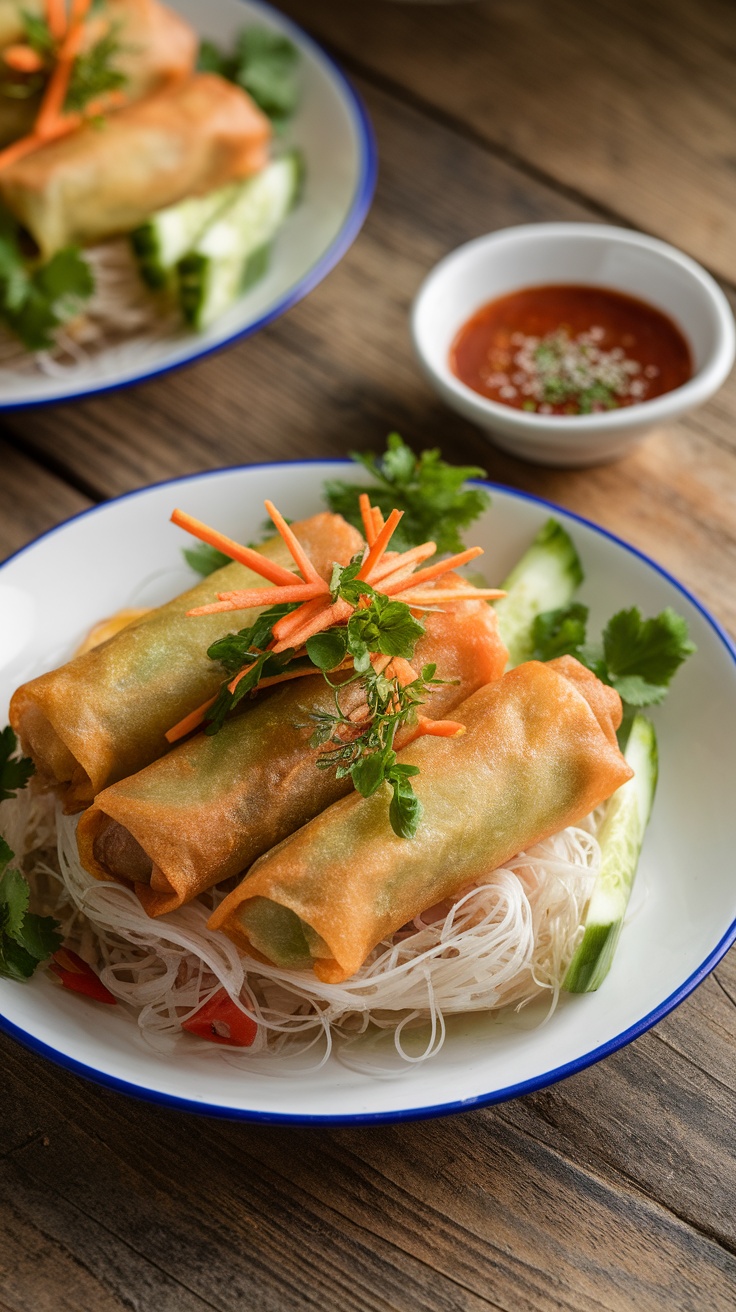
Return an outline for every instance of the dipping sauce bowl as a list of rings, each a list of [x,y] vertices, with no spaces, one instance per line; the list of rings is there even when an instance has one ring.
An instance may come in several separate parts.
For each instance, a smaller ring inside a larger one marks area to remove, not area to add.
[[[666,243],[623,228],[586,223],[553,223],[516,226],[483,236],[458,248],[439,263],[425,280],[414,302],[411,318],[413,343],[423,371],[446,402],[464,416],[485,429],[495,444],[523,459],[554,466],[588,466],[620,458],[652,429],[667,424],[700,406],[716,392],[731,371],[736,350],[736,332],[730,306],[714,279],[699,264]],[[681,385],[652,398],[587,414],[542,413],[505,405],[468,386],[453,372],[451,357],[459,330],[488,303],[523,289],[563,284],[604,288],[636,298],[662,312],[680,329],[690,349],[693,375]]]

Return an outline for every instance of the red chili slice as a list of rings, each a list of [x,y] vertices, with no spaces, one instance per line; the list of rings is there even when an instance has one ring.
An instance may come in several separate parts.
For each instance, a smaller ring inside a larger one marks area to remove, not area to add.
[[[182,1024],[183,1029],[196,1036],[211,1042],[238,1047],[250,1047],[256,1036],[258,1027],[255,1021],[244,1013],[233,1001],[225,989],[221,988],[198,1011]]]
[[[70,949],[61,948],[54,955],[49,964],[51,971],[59,977],[63,986],[73,991],[105,1004],[116,1005],[117,1000],[103,984],[92,968]]]

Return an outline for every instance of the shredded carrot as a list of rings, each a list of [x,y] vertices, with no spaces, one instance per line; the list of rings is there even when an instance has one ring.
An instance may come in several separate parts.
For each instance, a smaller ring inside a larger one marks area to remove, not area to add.
[[[371,547],[375,541],[376,533],[370,500],[366,493],[359,494],[359,504],[364,530],[365,537],[369,547]]]
[[[438,604],[465,600],[469,601],[484,600],[489,601],[499,599],[507,594],[501,590],[487,589],[480,589],[468,590],[459,588],[433,589],[424,591],[410,589],[402,593],[402,600],[411,607],[431,607]]]
[[[466,733],[466,728],[463,724],[450,720],[433,720],[428,717],[419,714],[416,727],[417,732],[414,736],[458,737]]]
[[[484,553],[481,547],[475,547],[467,550],[415,573],[407,580],[389,584],[383,589],[387,596],[407,590],[407,588],[426,582],[447,572],[455,569]]]
[[[323,581],[290,527],[270,500],[265,500],[265,506],[268,513],[291,554],[305,582],[323,584],[323,590],[327,591],[327,587]]]
[[[84,35],[84,18],[92,0],[75,0],[65,35],[45,91],[34,129],[33,135],[42,140],[47,139],[49,133],[55,130],[63,116],[63,109],[75,60],[80,50]]]
[[[374,535],[377,536],[381,531],[384,525],[384,519],[379,507],[377,506],[372,507],[372,512]]]
[[[362,581],[366,580],[373,570],[377,566],[385,552],[391,537],[402,517],[404,512],[394,509],[383,527],[377,536],[357,575],[357,579]]]
[[[264,587],[244,591],[218,594],[219,601],[189,610],[186,615],[194,616],[239,610],[262,606],[264,602]],[[316,584],[295,584],[291,587],[274,587],[268,590],[268,605],[297,602],[319,597],[328,592],[327,585],[320,581],[320,587]]]
[[[63,38],[66,31],[67,23],[67,18],[64,0],[46,0],[45,10],[47,23],[51,34],[55,40],[59,41]]]
[[[81,122],[81,116],[75,116],[59,122],[53,130],[49,130],[47,137],[43,140],[35,135],[26,136],[13,143],[0,152],[0,169],[12,164],[50,142],[68,135],[78,127]]]
[[[285,616],[274,624],[272,630],[275,640],[280,641],[288,637],[291,630],[295,631],[305,623],[308,619],[324,610],[328,600],[320,597],[306,602],[297,610]]]
[[[5,64],[14,71],[21,73],[33,73],[41,71],[44,67],[44,62],[40,55],[29,44],[18,44],[8,45],[2,52],[2,58]]]
[[[170,744],[175,743],[198,727],[203,723],[208,710],[214,703],[217,697],[213,697],[191,712],[164,734]]]
[[[297,581],[293,573],[250,548],[241,545],[181,510],[175,509],[171,516],[171,521],[202,541],[207,543],[277,585],[293,586]]]

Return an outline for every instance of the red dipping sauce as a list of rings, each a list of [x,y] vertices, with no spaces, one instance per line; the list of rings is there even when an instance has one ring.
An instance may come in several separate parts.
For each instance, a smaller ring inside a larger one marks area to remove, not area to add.
[[[584,285],[546,285],[522,289],[486,304],[463,325],[451,346],[449,361],[453,373],[469,387],[489,399],[514,408],[546,415],[568,415],[598,413],[646,401],[681,386],[693,376],[692,359],[687,340],[673,320],[650,304],[612,289]]]

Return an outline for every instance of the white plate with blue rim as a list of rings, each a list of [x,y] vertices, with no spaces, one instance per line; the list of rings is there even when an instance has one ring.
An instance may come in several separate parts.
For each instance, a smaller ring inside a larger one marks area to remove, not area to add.
[[[16,352],[6,361],[0,354],[0,409],[13,409],[81,398],[135,384],[197,361],[260,330],[304,298],[337,264],[354,241],[366,217],[375,187],[377,159],[372,127],[358,94],[329,55],[292,21],[261,0],[166,0],[167,5],[181,14],[201,36],[228,51],[242,29],[257,25],[286,36],[299,50],[300,97],[297,111],[278,141],[279,151],[297,147],[304,161],[305,171],[300,201],[276,236],[266,274],[206,330],[198,333],[172,323],[124,333],[110,344],[85,351],[80,359],[38,364],[29,356],[19,365]],[[132,266],[130,278],[138,279]]]
[[[634,605],[650,616],[671,605],[685,617],[698,650],[676,677],[665,704],[653,711],[660,743],[660,778],[632,906],[610,974],[596,993],[565,997],[547,1024],[532,1029],[513,1016],[477,1017],[452,1026],[442,1050],[429,1061],[389,1079],[357,1073],[333,1058],[319,1070],[286,1079],[235,1068],[217,1059],[210,1045],[187,1044],[170,1057],[153,1052],[142,1042],[131,1016],[66,992],[42,969],[25,985],[0,978],[0,1028],[38,1053],[82,1075],[129,1094],[208,1115],[266,1121],[328,1123],[390,1120],[444,1114],[497,1102],[549,1085],[604,1058],[646,1031],[687,997],[736,940],[736,888],[732,876],[732,781],[736,774],[736,648],[716,621],[689,592],[651,559],[592,523],[526,494],[491,485],[492,503],[467,536],[485,549],[484,572],[489,579],[501,580],[551,513],[563,522],[576,544],[587,574],[580,597],[590,605],[593,633],[617,610]],[[248,540],[263,517],[263,500],[270,496],[289,517],[302,517],[323,508],[322,485],[328,477],[361,480],[361,471],[346,462],[316,461],[229,469],[180,479],[135,492],[81,514],[20,551],[0,568],[0,723],[15,686],[63,659],[98,618],[126,606],[162,602],[193,582],[181,558],[182,535],[168,521],[175,504],[240,540]],[[84,587],[73,586],[84,561]]]

